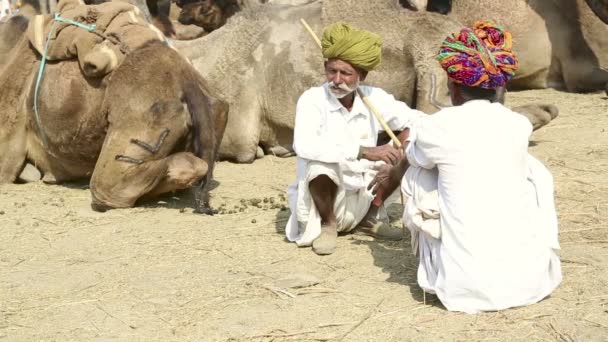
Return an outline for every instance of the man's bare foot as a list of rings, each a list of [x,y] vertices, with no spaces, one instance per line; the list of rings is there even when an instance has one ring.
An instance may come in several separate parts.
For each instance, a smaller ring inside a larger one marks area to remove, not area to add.
[[[312,244],[312,248],[315,253],[319,255],[328,255],[334,253],[336,248],[337,236],[337,228],[335,224],[331,225],[321,225],[321,233],[318,238],[314,240]]]

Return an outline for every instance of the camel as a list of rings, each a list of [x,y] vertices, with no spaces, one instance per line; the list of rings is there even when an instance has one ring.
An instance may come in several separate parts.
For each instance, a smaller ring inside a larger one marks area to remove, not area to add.
[[[257,6],[262,4],[283,5],[302,5],[315,0],[175,0],[175,2],[181,10],[178,17],[179,24],[188,25],[195,25],[204,28],[206,32],[212,32],[225,24],[227,20],[239,11],[253,6]]]
[[[176,5],[182,9],[178,17],[178,21],[182,24],[187,25],[195,25],[204,28],[206,32],[212,32],[225,24],[229,18],[243,9],[266,3],[266,0],[176,0]]]
[[[0,39],[0,70],[3,64],[7,62],[8,56],[19,40],[21,36],[27,28],[28,23],[28,19],[26,17],[19,15],[10,15],[0,23],[0,37],[5,37],[5,39]]]
[[[201,27],[207,32],[212,32],[225,24],[227,20],[237,12],[241,10],[240,4],[235,0],[197,0],[195,1],[180,1],[176,4],[181,7],[181,11],[178,17],[178,21],[182,24],[187,25],[196,25]]]
[[[379,69],[370,73],[365,83],[380,87],[411,106],[429,113],[439,110],[431,99],[433,93],[437,102],[449,103],[445,73],[434,59],[440,43],[449,33],[457,31],[463,26],[456,21],[434,13],[413,13],[401,9],[397,2],[380,6],[376,3],[354,0],[311,1],[297,6],[268,4],[247,9],[236,14],[222,27],[204,37],[189,41],[174,42],[174,46],[187,56],[218,96],[230,104],[231,112],[220,150],[220,158],[242,163],[250,163],[265,153],[280,156],[293,155],[292,145],[295,105],[299,96],[310,87],[320,85],[324,80],[322,55],[313,40],[298,21],[303,17],[318,35],[327,24],[341,20],[347,20],[358,27],[376,32],[384,38],[383,59]],[[520,110],[545,123],[556,115],[545,115],[549,107],[543,106],[533,110],[529,107]],[[540,120],[539,113],[544,113]]]
[[[448,16],[469,25],[471,20],[493,19],[511,32],[515,42],[514,49],[520,60],[520,68],[511,84],[513,89],[559,88],[571,92],[584,92],[608,89],[608,70],[602,67],[608,64],[608,0],[555,0],[551,1],[541,0],[513,0],[498,2],[475,0],[400,0],[401,3],[418,10],[441,8],[443,12],[449,12]]]
[[[177,14],[174,19],[170,14],[169,8],[173,5],[172,0],[81,0],[84,4],[91,5],[96,5],[107,2],[114,1],[129,3],[137,7],[145,18],[149,21],[163,34],[169,38],[183,40],[198,38],[206,33],[203,29],[194,25],[183,25],[177,22]],[[19,14],[31,19],[35,15],[52,13],[56,7],[56,1],[52,0],[22,0],[22,4],[19,10]],[[180,9],[175,6],[173,13]]]
[[[4,123],[0,129],[0,183],[13,183],[26,163],[34,164],[44,175],[43,182],[56,183],[90,177],[91,207],[99,211],[133,206],[138,199],[176,190],[195,187],[195,212],[212,213],[208,194],[218,149],[226,123],[228,105],[212,96],[202,77],[183,56],[163,42],[151,41],[125,55],[124,61],[108,76],[95,78],[84,76],[77,60],[64,60],[47,63],[43,80],[38,90],[37,108],[40,115],[38,120],[33,110],[36,79],[40,57],[23,34],[4,65],[0,70],[0,120]]]
[[[451,4],[452,0],[399,0],[399,4],[403,7],[407,9],[418,11],[425,11],[435,12],[443,14],[447,14],[451,9]]]

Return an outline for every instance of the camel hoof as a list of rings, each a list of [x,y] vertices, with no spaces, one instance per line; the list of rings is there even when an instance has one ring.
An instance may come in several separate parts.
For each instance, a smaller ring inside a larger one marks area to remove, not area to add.
[[[218,213],[218,210],[214,209],[213,209],[210,207],[206,207],[202,206],[204,207],[196,207],[193,212],[197,214],[202,214],[212,216]]]
[[[275,146],[274,146],[269,149],[269,152],[277,157],[284,158],[290,157],[295,155],[295,152],[291,149],[289,149],[279,145]]]
[[[256,152],[256,159],[260,159],[264,158],[265,155],[263,149],[259,146],[258,145]]]

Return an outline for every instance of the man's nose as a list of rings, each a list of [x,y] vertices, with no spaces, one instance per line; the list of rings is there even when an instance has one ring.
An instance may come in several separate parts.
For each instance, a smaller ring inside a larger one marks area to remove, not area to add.
[[[337,85],[342,83],[343,82],[342,78],[339,73],[336,73],[334,76],[333,80],[334,84],[336,84]]]

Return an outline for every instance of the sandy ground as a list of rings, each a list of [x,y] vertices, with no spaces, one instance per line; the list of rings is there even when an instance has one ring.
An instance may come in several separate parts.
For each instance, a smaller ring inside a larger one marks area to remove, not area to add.
[[[608,100],[603,94],[579,95],[544,90],[510,93],[510,105],[539,101],[557,104],[562,112],[556,120],[533,135],[531,151],[553,171],[560,222],[564,282],[550,298],[529,307],[476,315],[447,312],[433,295],[424,296],[416,284],[416,263],[407,240],[389,243],[353,236],[340,237],[336,254],[320,258],[307,248],[300,249],[284,240],[283,230],[288,214],[283,194],[295,171],[295,159],[264,158],[251,165],[220,163],[216,171],[218,186],[213,192],[213,205],[225,212],[214,217],[193,215],[188,194],[168,196],[132,209],[95,213],[89,208],[90,194],[85,183],[50,186],[39,183],[0,186],[0,338],[9,341],[67,341],[113,340],[130,341],[303,340],[432,341],[513,340],[532,341],[608,341]],[[395,204],[388,209],[395,226],[400,226],[401,209]],[[307,279],[300,288],[291,287],[290,279]]]

